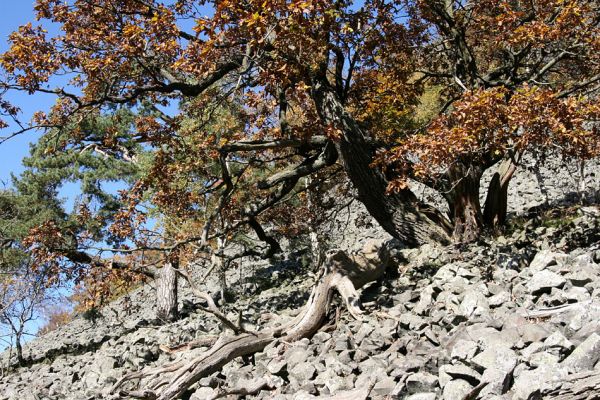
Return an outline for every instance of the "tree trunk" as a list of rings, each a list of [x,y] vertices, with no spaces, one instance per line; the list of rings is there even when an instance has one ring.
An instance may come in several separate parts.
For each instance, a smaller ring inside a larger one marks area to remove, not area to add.
[[[225,250],[227,243],[227,238],[217,238],[217,253],[222,255],[218,255],[214,253],[211,256],[211,263],[214,268],[218,273],[219,289],[217,303],[218,301],[219,306],[223,306],[227,300],[227,284],[226,275],[228,264],[222,254]]]
[[[178,273],[172,262],[167,262],[158,272],[158,279],[156,280],[157,292],[156,298],[157,304],[157,318],[162,321],[169,322],[177,321],[178,316]]]
[[[508,188],[510,180],[516,170],[517,165],[510,159],[505,159],[500,165],[497,172],[493,176],[488,188],[484,207],[483,220],[485,226],[494,229],[505,224],[507,215],[507,206]]]
[[[382,173],[371,165],[373,161],[373,151],[362,130],[357,123],[346,111],[332,88],[326,83],[316,80],[312,88],[312,96],[323,124],[338,128],[341,132],[343,137],[336,141],[335,145],[347,175],[358,192],[358,198],[365,206],[368,211],[387,232],[407,245],[414,246],[430,242],[448,243],[450,239],[451,228],[448,220],[438,211],[419,201],[411,190],[405,189],[393,194],[386,194],[387,182]]]
[[[457,164],[449,173],[451,189],[445,196],[448,201],[451,219],[454,226],[452,237],[453,241],[467,243],[478,239],[483,227],[483,219],[479,199],[480,180],[482,175],[482,169],[472,165],[469,166]]]
[[[22,346],[21,341],[22,341],[21,337],[21,333],[17,333],[15,336],[15,344],[17,356],[18,365],[22,367],[25,363],[25,359],[24,361]]]

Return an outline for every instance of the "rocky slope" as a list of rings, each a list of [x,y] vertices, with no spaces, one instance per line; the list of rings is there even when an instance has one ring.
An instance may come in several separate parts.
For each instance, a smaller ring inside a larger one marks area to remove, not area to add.
[[[361,321],[350,319],[341,303],[332,312],[332,323],[311,338],[294,343],[275,342],[251,359],[233,361],[221,371],[201,380],[188,394],[190,399],[212,399],[240,389],[256,389],[249,398],[301,399],[319,397],[358,399],[497,399],[594,398],[600,394],[600,209],[594,205],[538,213],[545,199],[543,188],[554,201],[572,203],[580,186],[573,173],[542,169],[539,182],[533,172],[522,171],[511,185],[512,211],[520,215],[506,235],[463,247],[395,249],[396,268],[390,269],[384,278],[364,289],[361,298],[366,313]],[[109,305],[94,319],[81,318],[26,345],[25,352],[29,365],[5,372],[0,379],[0,399],[110,399],[109,389],[125,372],[160,365],[206,348],[170,353],[165,348],[220,333],[219,324],[209,316],[194,312],[196,300],[184,286],[180,300],[186,317],[173,324],[157,326],[153,320],[152,285],[146,286]],[[248,328],[272,325],[293,317],[306,300],[315,277],[293,254],[277,264],[248,264],[235,280],[235,301],[224,308],[233,318],[240,311]],[[355,251],[366,239],[385,236],[355,202],[331,226],[333,245]],[[586,201],[595,203],[600,189],[597,162],[587,166]],[[202,287],[210,291],[216,283],[209,279]],[[10,364],[5,352],[1,365]]]

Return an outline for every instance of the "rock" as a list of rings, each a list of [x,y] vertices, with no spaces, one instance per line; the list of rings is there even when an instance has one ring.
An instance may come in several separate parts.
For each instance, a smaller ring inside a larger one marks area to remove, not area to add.
[[[416,393],[418,394],[413,394],[407,397],[406,396],[406,400],[436,400],[436,393]]]
[[[425,315],[429,315],[433,301],[433,296],[435,292],[432,286],[427,286],[421,293],[419,300],[416,306],[414,307],[413,312],[418,315],[424,316]]]
[[[485,295],[476,289],[472,289],[467,291],[464,296],[459,308],[459,313],[464,316],[468,318],[474,315],[481,315],[487,312],[489,305]]]
[[[477,352],[479,348],[478,344],[475,341],[459,339],[452,348],[451,354],[451,358],[463,361],[474,357]]]
[[[542,341],[548,337],[550,333],[547,329],[540,325],[534,324],[526,324],[521,326],[517,327],[517,329],[521,336],[521,338],[525,344],[529,344],[533,342],[538,342]]]
[[[561,363],[569,372],[574,373],[586,370],[591,370],[600,358],[600,335],[593,333],[583,342]]]
[[[405,328],[409,329],[412,331],[417,331],[425,328],[428,324],[426,320],[420,317],[409,313],[405,313],[400,318],[400,325]]]
[[[486,385],[483,389],[481,394],[489,394],[500,395],[506,393],[510,387],[512,380],[513,375],[512,371],[505,371],[498,369],[491,368],[485,370],[481,377],[481,381],[486,383]]]
[[[528,364],[533,367],[541,367],[556,364],[560,361],[560,357],[558,355],[543,351],[541,352],[537,352],[532,354],[527,360]]]
[[[549,266],[556,264],[556,253],[546,250],[542,250],[536,254],[534,258],[529,265],[529,269],[535,272],[541,271],[545,269]]]
[[[498,369],[505,372],[511,372],[515,367],[517,363],[517,356],[514,351],[507,347],[494,347],[492,348],[488,348],[473,358],[471,363],[482,370],[489,369]]]
[[[267,369],[270,373],[274,375],[278,375],[283,372],[286,368],[288,363],[287,362],[284,358],[281,357],[277,357],[270,360],[267,365]]]
[[[419,372],[409,376],[405,382],[405,386],[408,393],[412,393],[427,392],[435,390],[438,386],[438,378],[432,374],[423,372]]]
[[[452,379],[461,379],[467,381],[470,385],[475,386],[479,384],[481,380],[481,374],[472,369],[465,365],[461,364],[455,365],[445,365],[443,371],[447,375]]]
[[[308,350],[299,347],[295,347],[285,353],[285,360],[288,365],[288,369],[294,368],[296,365],[305,363],[309,356]]]
[[[504,290],[492,296],[487,300],[490,308],[496,308],[501,306],[511,301],[511,296],[509,292]]]
[[[541,399],[541,393],[560,384],[562,380],[566,377],[568,373],[565,369],[552,366],[547,367],[546,366],[531,370],[524,370],[518,375],[512,388],[513,394],[512,400],[528,400]]]
[[[566,282],[565,278],[561,276],[554,272],[546,270],[541,270],[543,271],[536,272],[529,280],[526,284],[526,287],[529,292],[534,295],[538,295],[544,293],[549,293],[552,288],[558,288],[563,286]]]
[[[442,397],[443,400],[452,400],[463,399],[473,388],[468,382],[461,379],[449,381],[444,387]]]
[[[385,396],[389,394],[393,391],[396,386],[396,382],[393,378],[385,376],[376,383],[372,390],[372,393],[381,396]]]
[[[550,352],[554,351],[554,353],[559,354],[566,354],[571,351],[574,346],[572,342],[565,338],[563,334],[557,331],[544,340],[544,345]]]
[[[312,379],[316,372],[316,368],[312,365],[308,363],[301,363],[303,364],[298,364],[289,371],[289,377],[295,379],[298,383],[302,384]]]
[[[312,336],[311,341],[314,343],[324,343],[330,339],[331,339],[331,335],[330,333],[321,331],[322,332],[318,332]],[[366,325],[364,326],[368,326],[370,325]]]

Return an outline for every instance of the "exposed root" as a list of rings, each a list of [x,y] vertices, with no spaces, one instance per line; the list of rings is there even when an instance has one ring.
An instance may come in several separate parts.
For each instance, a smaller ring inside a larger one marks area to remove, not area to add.
[[[186,350],[191,350],[200,347],[209,347],[214,345],[218,338],[218,336],[208,336],[200,339],[179,345],[171,347],[164,345],[160,345],[159,348],[162,351],[169,354],[172,354]]]
[[[239,332],[233,336],[221,336],[211,349],[192,359],[179,361],[163,367],[131,373],[125,376],[112,387],[113,394],[126,382],[141,379],[145,390],[138,392],[120,392],[133,397],[132,393],[144,396],[139,398],[158,400],[172,400],[180,397],[193,385],[201,379],[219,370],[226,364],[236,358],[253,354],[262,350],[275,339],[290,343],[311,336],[321,328],[329,311],[329,306],[334,289],[340,293],[352,316],[360,318],[362,311],[359,305],[359,297],[355,287],[379,278],[384,269],[382,253],[383,241],[375,245],[371,241],[362,256],[349,256],[341,251],[330,252],[327,256],[322,272],[302,312],[290,322],[282,326],[257,332]],[[211,310],[214,316],[215,310]]]

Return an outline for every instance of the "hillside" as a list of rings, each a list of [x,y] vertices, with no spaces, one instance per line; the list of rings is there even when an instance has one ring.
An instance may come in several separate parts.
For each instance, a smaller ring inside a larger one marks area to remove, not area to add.
[[[394,264],[382,278],[361,290],[362,319],[354,320],[339,301],[330,312],[330,322],[311,338],[291,343],[276,341],[252,357],[235,360],[193,386],[184,397],[189,399],[242,398],[306,399],[311,398],[352,399],[486,399],[597,398],[600,394],[600,256],[599,163],[588,163],[584,185],[577,180],[577,169],[560,168],[557,161],[549,168],[542,168],[537,175],[524,167],[514,178],[510,188],[512,226],[500,236],[457,247],[424,246],[410,250],[391,244]],[[95,319],[78,317],[74,321],[25,345],[26,366],[16,368],[6,353],[2,355],[3,375],[0,381],[0,398],[25,400],[92,399],[118,398],[110,389],[124,374],[200,355],[221,331],[218,320],[195,309],[199,302],[184,284],[181,289],[182,320],[159,327],[154,320],[153,287],[149,284],[106,306]],[[289,249],[283,262],[247,262],[241,272],[229,277],[235,300],[222,308],[233,319],[239,314],[247,330],[280,324],[298,314],[317,278],[311,266],[300,261],[301,249]],[[355,252],[368,240],[389,238],[355,201],[341,211],[329,230],[335,246]],[[211,293],[217,282],[211,277],[199,287]],[[585,186],[584,205],[579,204],[578,189]],[[191,342],[185,349],[176,347]]]

